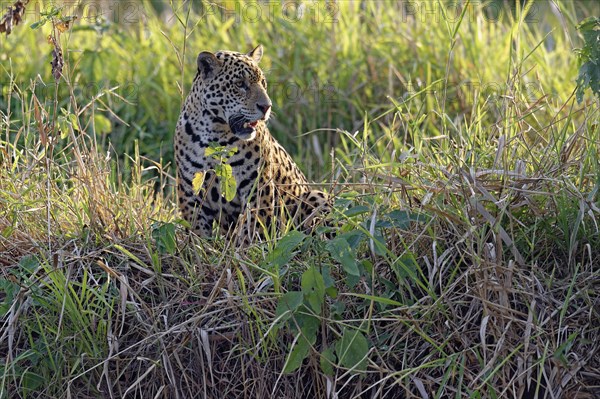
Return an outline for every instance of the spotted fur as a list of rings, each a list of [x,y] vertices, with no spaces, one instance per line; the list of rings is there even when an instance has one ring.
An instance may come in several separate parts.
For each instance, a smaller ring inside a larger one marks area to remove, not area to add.
[[[175,139],[175,153],[177,166],[179,203],[183,216],[200,236],[211,236],[213,232],[213,222],[217,222],[220,234],[234,234],[238,241],[247,244],[267,229],[291,221],[297,226],[306,230],[312,227],[316,217],[329,207],[329,199],[324,192],[311,189],[309,182],[288,153],[271,135],[266,125],[270,115],[272,103],[267,93],[265,77],[258,65],[263,53],[262,45],[246,54],[226,51],[200,53],[197,59],[198,71],[177,123]],[[238,191],[231,202],[226,200],[220,189],[219,177],[214,173],[219,160],[205,154],[211,142],[229,148],[237,148],[237,152],[226,161],[232,168]],[[204,181],[199,192],[194,191],[192,181],[198,172],[204,172]]]

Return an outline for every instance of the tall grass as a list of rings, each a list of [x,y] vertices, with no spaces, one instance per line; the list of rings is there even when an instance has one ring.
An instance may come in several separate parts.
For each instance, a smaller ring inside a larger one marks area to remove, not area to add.
[[[52,22],[34,30],[20,25],[2,40],[2,95],[0,99],[0,316],[0,397],[162,397],[167,398],[222,397],[535,398],[600,396],[598,285],[600,281],[598,100],[588,96],[580,106],[574,98],[577,69],[573,49],[582,43],[573,25],[584,16],[598,14],[598,6],[590,2],[460,2],[344,2],[198,3],[81,3],[62,12],[81,17],[59,37],[65,59],[62,79],[55,83],[50,66]],[[171,133],[193,76],[198,51],[225,49],[245,51],[260,42],[267,48],[263,63],[276,113],[270,129],[312,178],[323,181],[336,198],[331,234],[307,236],[292,231],[241,253],[223,239],[205,240],[188,234],[178,216],[173,195]],[[34,23],[51,4],[31,2],[25,24]]]

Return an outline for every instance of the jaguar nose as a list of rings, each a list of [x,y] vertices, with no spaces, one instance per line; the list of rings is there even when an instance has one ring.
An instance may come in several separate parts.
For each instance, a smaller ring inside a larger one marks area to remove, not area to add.
[[[263,114],[265,117],[271,108],[271,103],[263,104],[257,103],[257,107]]]

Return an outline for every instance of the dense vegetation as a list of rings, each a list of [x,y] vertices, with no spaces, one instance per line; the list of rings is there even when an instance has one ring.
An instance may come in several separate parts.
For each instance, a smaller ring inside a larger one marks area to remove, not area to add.
[[[23,13],[1,21],[0,77],[0,398],[125,397],[189,398],[352,397],[401,398],[588,398],[600,396],[600,150],[596,18],[576,30],[579,20],[600,14],[597,2],[493,1],[356,1],[187,2],[23,2]],[[241,252],[222,238],[207,240],[188,234],[176,210],[171,141],[180,106],[194,76],[195,57],[200,50],[249,50],[260,42],[267,49],[263,60],[275,113],[270,129],[309,175],[337,197],[331,225],[310,236],[291,230]]]

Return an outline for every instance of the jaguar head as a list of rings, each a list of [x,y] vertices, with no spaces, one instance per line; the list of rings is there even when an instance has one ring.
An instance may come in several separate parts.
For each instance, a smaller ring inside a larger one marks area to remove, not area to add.
[[[266,81],[263,73],[258,64],[263,54],[263,47],[260,45],[246,54],[224,51],[220,51],[215,54],[208,52],[201,52],[197,57],[198,74],[204,101],[204,107],[220,121],[228,125],[233,134],[244,140],[252,140],[256,135],[256,130],[259,124],[267,121],[270,116],[272,104],[266,90]]]

